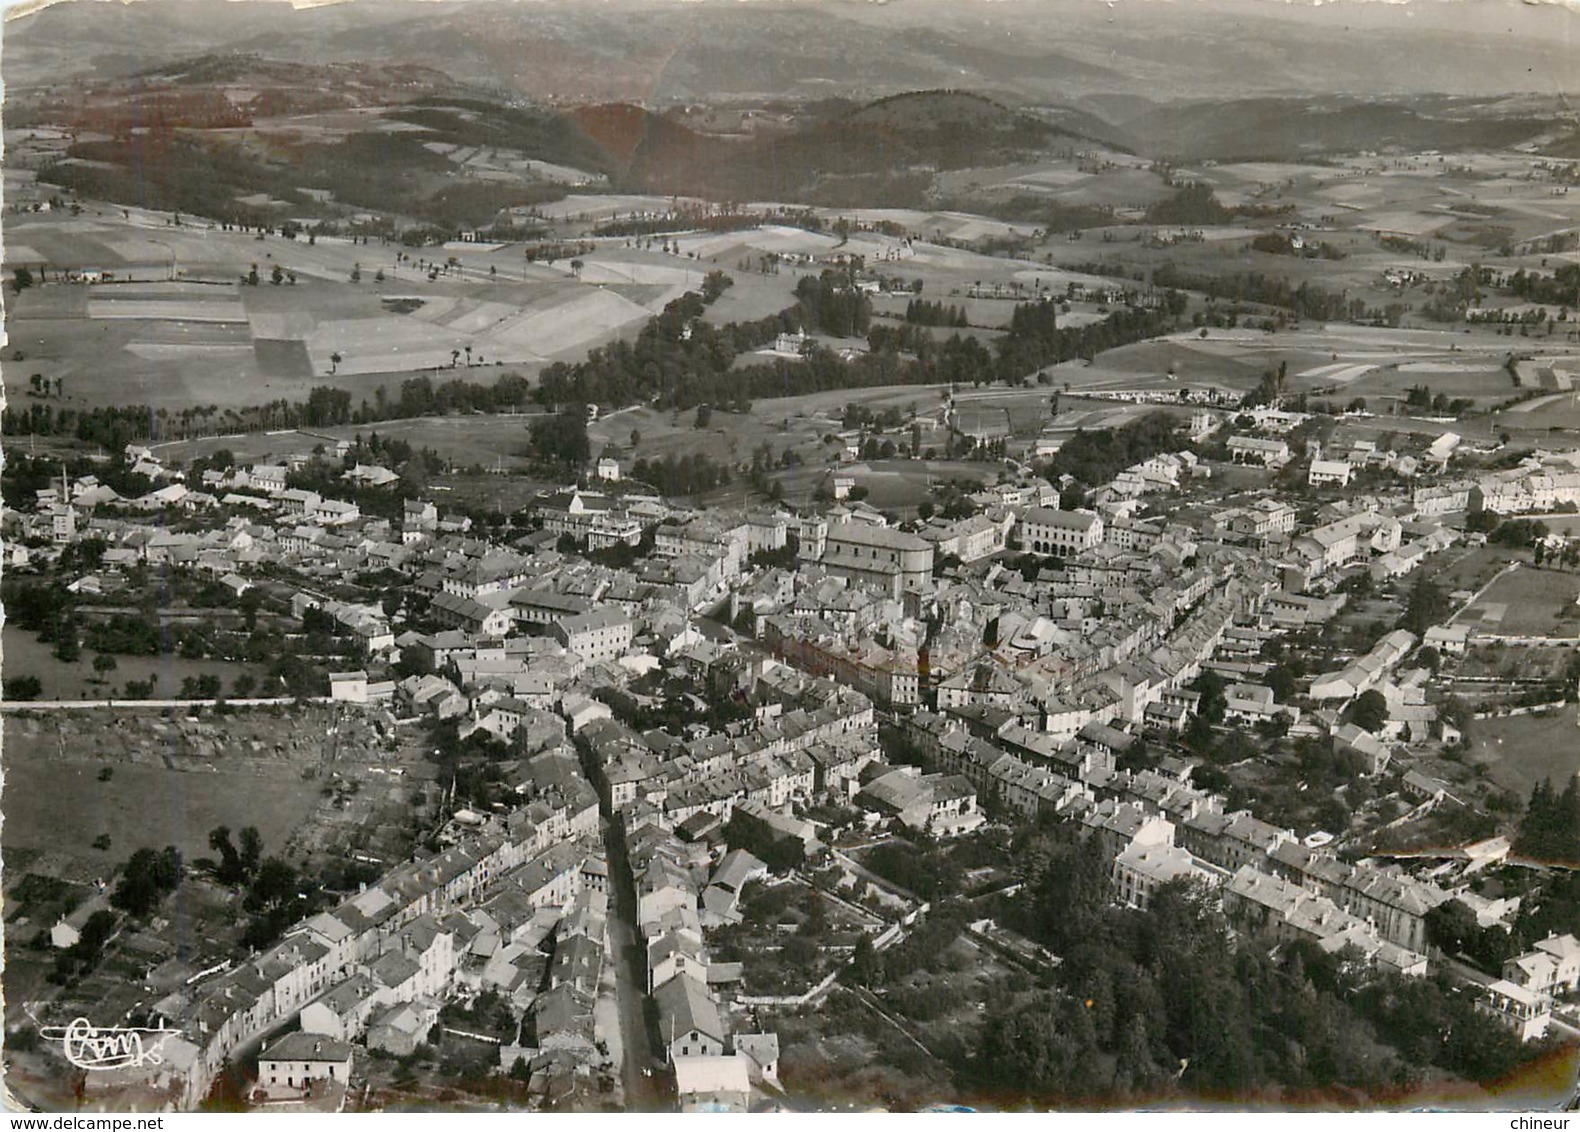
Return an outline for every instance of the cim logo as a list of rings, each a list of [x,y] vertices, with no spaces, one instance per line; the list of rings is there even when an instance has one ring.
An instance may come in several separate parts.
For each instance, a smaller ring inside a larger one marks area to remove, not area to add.
[[[60,1042],[65,1056],[73,1065],[88,1071],[108,1071],[160,1064],[164,1061],[160,1048],[166,1038],[179,1032],[161,1025],[158,1029],[126,1027],[96,1027],[84,1017],[78,1017],[67,1025],[41,1027],[40,1035],[47,1040]]]

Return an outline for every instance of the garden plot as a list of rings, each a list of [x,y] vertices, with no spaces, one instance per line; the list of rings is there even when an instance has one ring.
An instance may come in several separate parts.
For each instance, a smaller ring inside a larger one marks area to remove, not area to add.
[[[1332,169],[1323,166],[1270,162],[1244,162],[1216,166],[1212,179],[1236,180],[1253,185],[1282,183],[1304,176],[1332,176]]]
[[[88,316],[94,319],[164,320],[198,322],[241,323],[247,321],[247,315],[242,305],[233,298],[207,301],[196,299],[168,299],[152,300],[95,298],[88,303]]]
[[[1383,233],[1397,233],[1418,237],[1433,233],[1454,223],[1457,218],[1443,214],[1434,214],[1415,211],[1401,211],[1377,214],[1368,221],[1358,226],[1363,231],[1373,231]]]
[[[661,196],[615,195],[583,195],[573,194],[559,201],[533,206],[533,212],[549,220],[566,220],[603,221],[622,214],[643,213],[659,216],[667,215],[673,210],[674,198]]]
[[[658,263],[613,260],[600,258],[587,261],[581,271],[582,282],[592,284],[659,284],[693,288],[701,286],[705,273],[696,268]]]
[[[993,187],[1009,187],[1043,189],[1050,187],[1067,187],[1085,180],[1092,175],[1072,168],[1041,170],[1003,182]]]
[[[1323,378],[1324,382],[1334,385],[1345,385],[1357,380],[1378,367],[1374,364],[1358,364],[1346,365],[1328,374]]]
[[[967,242],[988,238],[1001,238],[1031,235],[1036,229],[1036,225],[1011,223],[960,212],[926,212],[902,209],[863,209],[850,212],[827,212],[830,220],[846,214],[861,224],[894,223],[914,234]]]
[[[304,311],[285,312],[253,312],[249,314],[249,321],[254,338],[273,341],[303,341],[312,333],[315,321],[311,313]]]
[[[508,318],[520,313],[520,308],[514,305],[492,301],[476,302],[467,301],[454,308],[448,317],[440,321],[447,329],[464,334],[484,334]]]
[[[607,336],[630,323],[651,317],[648,309],[610,291],[590,290],[547,309],[526,312],[497,326],[486,338],[490,355],[506,355],[528,351],[540,358],[580,348]]]
[[[1398,368],[1401,373],[1438,374],[1458,374],[1471,373],[1482,374],[1488,371],[1486,366],[1472,363],[1439,361],[1415,361],[1401,364]]]
[[[1050,267],[1018,269],[1011,277],[1012,280],[1034,288],[1048,287],[1060,292],[1072,283],[1086,288],[1106,288],[1112,285],[1111,280],[1097,276]],[[1065,324],[1061,317],[1061,325]]]
[[[1558,623],[1574,611],[1580,582],[1573,574],[1555,571],[1518,568],[1501,576],[1473,603],[1456,618],[1455,622],[1470,624],[1492,634],[1573,637],[1573,625],[1563,626]]]
[[[446,241],[442,246],[444,251],[452,253],[467,252],[488,253],[497,252],[508,245],[498,242],[468,241]]]
[[[131,299],[155,300],[184,297],[217,300],[233,300],[239,297],[237,290],[231,283],[220,284],[178,280],[165,282],[139,283],[118,283],[98,291],[94,298],[117,301]]]
[[[319,324],[305,340],[315,373],[327,373],[333,368],[339,373],[353,374],[436,368],[450,365],[453,352],[474,344],[470,337],[414,319],[392,316],[381,318],[330,320]],[[333,354],[341,355],[338,367],[333,364]]]
[[[194,344],[147,342],[135,342],[125,345],[126,351],[137,357],[152,361],[183,362],[194,359],[221,359],[227,357],[251,357],[254,353],[254,347],[248,343],[225,344]]]
[[[1382,188],[1369,182],[1356,179],[1343,181],[1316,189],[1315,195],[1339,205],[1357,209],[1376,206],[1383,203],[1384,195]]]
[[[711,258],[725,253],[734,254],[743,248],[755,253],[787,255],[821,254],[831,250],[840,243],[837,237],[793,227],[771,225],[746,230],[723,233],[682,236],[678,240],[684,253],[695,253],[700,258]]]

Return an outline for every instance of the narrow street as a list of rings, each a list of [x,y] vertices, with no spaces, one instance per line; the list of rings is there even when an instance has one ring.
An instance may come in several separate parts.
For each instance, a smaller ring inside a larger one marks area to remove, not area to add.
[[[636,927],[636,894],[623,840],[614,822],[605,817],[602,822],[609,873],[612,911],[608,927],[615,971],[623,1058],[622,1073],[626,1111],[649,1111],[669,1107],[670,1098],[665,1093],[661,1077],[646,1074],[655,1064],[646,1015],[645,964]]]

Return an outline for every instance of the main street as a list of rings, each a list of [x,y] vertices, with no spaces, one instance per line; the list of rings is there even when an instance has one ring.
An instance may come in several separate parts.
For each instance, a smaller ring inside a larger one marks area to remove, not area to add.
[[[622,834],[617,824],[606,817],[602,821],[611,897],[611,913],[608,928],[615,970],[622,1053],[622,1078],[627,1111],[648,1111],[669,1107],[670,1098],[663,1086],[663,1078],[653,1074],[655,1061],[646,1014],[645,956],[636,927],[637,911],[634,884]]]

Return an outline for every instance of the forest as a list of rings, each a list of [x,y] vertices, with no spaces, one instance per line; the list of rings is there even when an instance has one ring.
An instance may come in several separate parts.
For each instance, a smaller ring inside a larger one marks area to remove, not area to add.
[[[1427,1065],[1475,1082],[1496,1079],[1546,1051],[1541,1042],[1522,1045],[1511,1033],[1477,1011],[1466,993],[1436,978],[1401,979],[1300,941],[1275,947],[1272,940],[1235,933],[1215,900],[1183,881],[1164,887],[1144,912],[1111,904],[1106,856],[1098,844],[1061,825],[1023,830],[1012,849],[1025,885],[1003,910],[1003,921],[1062,957],[1055,983],[1039,997],[988,1020],[966,1072],[980,1085],[1009,1100],[1110,1101],[1182,1091],[1199,1096],[1373,1104],[1417,1086]]]

